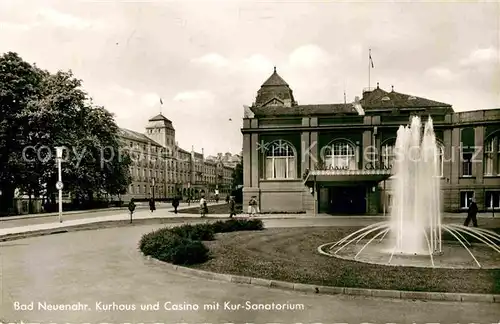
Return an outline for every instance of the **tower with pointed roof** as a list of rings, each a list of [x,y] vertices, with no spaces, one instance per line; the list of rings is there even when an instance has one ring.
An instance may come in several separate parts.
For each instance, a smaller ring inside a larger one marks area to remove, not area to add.
[[[275,66],[274,69],[273,74],[263,83],[258,91],[254,106],[280,106],[291,107],[297,105],[295,101],[293,96],[293,92],[289,86],[286,82],[277,72]]]
[[[167,149],[167,153],[173,154],[175,151],[176,142],[175,139],[175,130],[173,126],[171,121],[160,113],[160,114],[150,119],[146,128],[146,132],[148,137],[160,144]]]

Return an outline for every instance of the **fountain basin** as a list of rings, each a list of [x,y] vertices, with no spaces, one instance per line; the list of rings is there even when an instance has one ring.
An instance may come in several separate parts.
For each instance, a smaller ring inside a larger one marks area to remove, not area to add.
[[[386,242],[377,243],[373,242],[367,245],[369,240],[361,240],[355,244],[349,244],[336,253],[337,247],[331,249],[329,248],[338,242],[327,243],[318,247],[318,252],[324,255],[336,258],[372,264],[376,264],[390,266],[397,266],[427,268],[466,269],[478,269],[477,263],[473,260],[468,252],[457,242],[451,242],[443,241],[442,252],[433,254],[431,259],[431,255],[427,254],[420,254],[392,253],[392,249],[388,248]],[[500,269],[500,254],[485,244],[479,243],[473,243],[469,249],[481,264],[481,268],[486,269]],[[356,256],[361,249],[363,250],[356,258]]]

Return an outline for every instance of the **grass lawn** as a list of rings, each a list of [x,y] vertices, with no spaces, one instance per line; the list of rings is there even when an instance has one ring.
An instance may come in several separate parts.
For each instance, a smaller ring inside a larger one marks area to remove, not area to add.
[[[256,232],[238,232],[218,234],[216,241],[204,242],[211,252],[213,258],[205,263],[193,266],[193,268],[223,273],[302,283],[331,286],[418,291],[480,293],[489,293],[500,294],[500,270],[464,269],[442,269],[399,267],[368,264],[322,256],[317,251],[317,247],[322,244],[338,240],[351,233],[358,228],[334,227],[308,227],[306,228],[291,228],[267,229]]]
[[[229,204],[225,204],[215,205],[208,205],[208,214],[227,214],[229,217]],[[178,210],[178,213],[199,214],[200,210],[199,209],[199,202],[198,204],[197,202],[192,204],[193,207],[180,210]],[[236,204],[236,213],[241,215],[242,211],[242,205],[240,204]]]

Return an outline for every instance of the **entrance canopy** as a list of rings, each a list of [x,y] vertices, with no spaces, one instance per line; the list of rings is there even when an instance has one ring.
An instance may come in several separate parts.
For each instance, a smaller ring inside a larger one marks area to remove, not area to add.
[[[304,180],[304,184],[315,182],[330,182],[345,183],[368,182],[379,182],[388,179],[392,175],[390,170],[311,170],[307,175]]]

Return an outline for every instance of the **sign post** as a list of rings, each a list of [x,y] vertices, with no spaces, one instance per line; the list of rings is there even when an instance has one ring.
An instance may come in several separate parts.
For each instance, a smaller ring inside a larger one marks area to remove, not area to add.
[[[59,197],[58,201],[59,207],[59,222],[62,223],[62,191],[63,187],[62,176],[61,164],[62,160],[62,152],[63,148],[61,147],[56,147],[56,156],[58,172],[58,181],[56,184],[56,188],[58,191]]]

